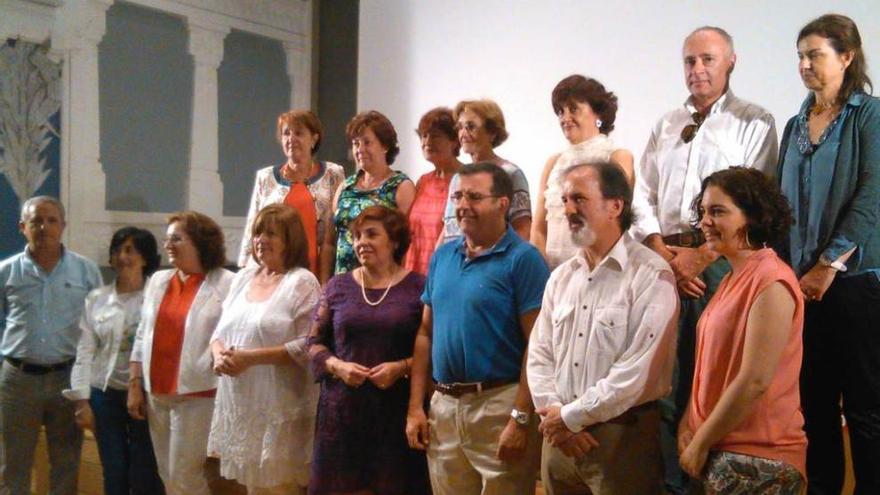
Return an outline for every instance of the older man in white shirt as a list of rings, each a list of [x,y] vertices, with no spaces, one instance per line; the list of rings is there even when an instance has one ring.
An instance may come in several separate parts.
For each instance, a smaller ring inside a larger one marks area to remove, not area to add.
[[[688,35],[683,45],[683,62],[686,84],[690,94],[685,103],[664,115],[655,126],[636,172],[634,206],[638,216],[631,233],[635,239],[642,242],[668,261],[674,272],[682,299],[678,341],[678,359],[673,382],[673,394],[662,402],[664,446],[667,491],[674,494],[687,493],[687,476],[678,468],[675,433],[690,394],[693,369],[696,324],[704,308],[729,266],[702,245],[702,235],[691,227],[690,206],[704,178],[719,170],[744,164],[772,175],[777,161],[777,137],[773,117],[767,110],[736,97],[729,88],[729,80],[736,61],[732,37],[721,28],[706,26],[697,29]]]
[[[550,495],[585,493],[619,494],[628,493],[650,494],[662,492],[662,471],[657,400],[669,392],[674,356],[678,301],[673,272],[660,256],[630,238],[626,232],[632,221],[632,193],[622,169],[613,163],[580,164],[567,171],[563,181],[563,201],[573,241],[581,248],[575,256],[554,270],[545,289],[541,311],[530,339],[527,368],[528,382],[537,411],[542,417],[542,481]]]

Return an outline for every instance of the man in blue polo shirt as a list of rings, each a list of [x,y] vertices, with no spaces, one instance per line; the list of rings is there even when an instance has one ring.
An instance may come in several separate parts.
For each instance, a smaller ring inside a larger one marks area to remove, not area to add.
[[[459,173],[461,186],[451,197],[456,205],[456,215],[464,237],[441,246],[432,257],[428,278],[422,298],[425,305],[422,323],[415,344],[407,428],[408,441],[413,448],[426,450],[434,495],[509,494],[533,494],[540,453],[540,442],[527,383],[524,363],[529,335],[540,308],[545,284],[549,276],[547,265],[536,249],[520,239],[505,221],[513,190],[510,178],[502,169],[490,163],[463,166]],[[429,381],[429,369],[433,370],[434,390],[429,411],[430,425],[423,408]]]
[[[64,248],[61,239],[65,224],[64,207],[58,200],[47,196],[39,196],[27,200],[22,207],[19,228],[28,241],[23,252],[0,262],[0,351],[3,357],[0,375],[0,493],[30,494],[30,474],[40,426],[45,426],[50,463],[50,493],[75,495],[83,432],[75,424],[74,403],[65,399],[60,392],[70,386],[70,374],[80,334],[79,322],[86,294],[101,284],[100,273],[95,263]]]

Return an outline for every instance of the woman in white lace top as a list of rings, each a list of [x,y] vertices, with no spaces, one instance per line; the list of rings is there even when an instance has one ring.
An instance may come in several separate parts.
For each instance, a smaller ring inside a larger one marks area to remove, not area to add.
[[[545,257],[551,270],[575,254],[576,248],[571,241],[562,201],[561,180],[562,172],[570,166],[583,163],[612,162],[621,166],[629,179],[633,182],[633,154],[625,149],[617,148],[608,136],[614,128],[617,108],[617,97],[596,80],[579,75],[571,75],[560,81],[553,90],[551,102],[564,136],[571,146],[549,158],[542,173],[530,239]]]
[[[266,207],[255,216],[252,232],[254,257],[258,263],[237,273],[223,306],[223,313],[211,342],[215,371],[220,375],[207,452],[220,458],[220,475],[246,485],[249,494],[269,493],[304,494],[308,481],[318,389],[308,369],[309,360],[305,347],[312,312],[319,299],[320,287],[316,278],[308,269],[308,248],[302,223],[297,212],[285,204],[274,204]]]

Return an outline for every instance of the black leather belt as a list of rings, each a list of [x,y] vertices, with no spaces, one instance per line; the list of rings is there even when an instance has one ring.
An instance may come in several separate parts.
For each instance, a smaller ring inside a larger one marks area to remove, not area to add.
[[[489,380],[491,381],[463,383],[434,383],[435,390],[444,394],[457,398],[469,393],[478,393],[506,385],[516,383],[516,381],[506,380]]]
[[[74,363],[76,359],[70,359],[66,361],[49,365],[42,365],[29,363],[17,358],[7,356],[3,359],[15,368],[27,374],[41,375],[56,371],[64,370],[70,368]]]
[[[705,242],[705,237],[701,231],[693,230],[695,231],[687,231],[662,237],[663,242],[667,245],[682,247],[689,247],[693,248],[698,247]]]

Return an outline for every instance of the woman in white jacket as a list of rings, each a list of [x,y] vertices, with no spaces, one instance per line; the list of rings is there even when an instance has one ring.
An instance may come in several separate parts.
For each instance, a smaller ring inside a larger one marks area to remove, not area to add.
[[[126,407],[130,357],[141,310],[145,280],[158,268],[160,259],[155,237],[148,231],[134,227],[124,227],[114,233],[109,247],[110,265],[115,273],[115,280],[109,284],[94,290],[87,296],[80,324],[82,333],[78,344],[76,360],[71,373],[71,388],[62,392],[65,397],[76,402],[76,422],[81,428],[94,430],[103,471],[104,493],[109,495],[154,494],[162,492],[146,421],[132,418],[127,412]]]
[[[223,314],[212,339],[215,371],[220,375],[208,447],[209,454],[220,458],[220,473],[224,478],[236,480],[247,487],[249,494],[306,494],[318,393],[318,387],[309,371],[309,358],[305,347],[312,314],[320,295],[318,279],[309,270],[308,243],[299,214],[286,204],[273,204],[264,208],[257,214],[252,228],[253,256],[257,263],[241,270],[236,276],[224,304]]]
[[[225,261],[225,248],[222,230],[212,219],[198,212],[188,211],[172,214],[169,218],[164,248],[174,269],[158,271],[146,285],[142,314],[131,357],[128,402],[129,413],[135,418],[148,420],[159,472],[169,495],[206,495],[210,493],[204,471],[208,435],[216,388],[209,342],[222,311],[222,302],[228,291],[234,274],[222,268]]]

